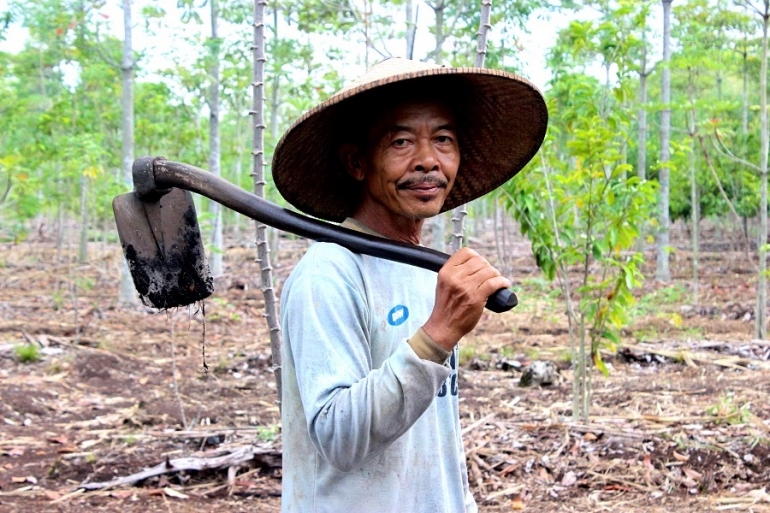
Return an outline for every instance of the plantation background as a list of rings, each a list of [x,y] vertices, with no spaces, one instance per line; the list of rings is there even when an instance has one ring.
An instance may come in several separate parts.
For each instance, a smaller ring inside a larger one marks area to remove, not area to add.
[[[288,207],[272,186],[269,163],[276,143],[294,119],[383,58],[398,56],[455,66],[472,66],[482,56],[485,66],[520,74],[542,89],[550,110],[549,130],[543,148],[522,173],[490,195],[426,224],[425,244],[449,252],[459,240],[479,250],[512,280],[522,303],[510,313],[485,316],[475,333],[462,343],[463,418],[472,483],[482,511],[537,510],[761,510],[768,507],[770,352],[767,340],[767,34],[770,0],[611,1],[499,0],[484,2],[394,0],[158,1],[37,0],[0,2],[0,417],[0,511],[79,510],[85,506],[110,511],[194,510],[212,505],[223,511],[277,510],[280,491],[280,426],[274,379],[279,363],[271,356],[268,324],[272,300],[260,292],[266,262],[277,292],[309,241],[268,229],[269,256],[257,253],[258,231],[250,221],[197,196],[196,203],[217,290],[204,308],[160,314],[139,304],[122,261],[110,203],[113,196],[131,190],[131,164],[138,155],[160,155],[207,169],[249,190],[260,190],[262,170],[266,198]],[[261,456],[236,464],[137,481],[128,487],[84,492],[83,484],[131,474],[175,457],[211,458],[257,445]],[[534,361],[549,362],[558,370],[551,384],[520,388],[521,377]],[[264,44],[264,75],[254,73],[254,49]]]

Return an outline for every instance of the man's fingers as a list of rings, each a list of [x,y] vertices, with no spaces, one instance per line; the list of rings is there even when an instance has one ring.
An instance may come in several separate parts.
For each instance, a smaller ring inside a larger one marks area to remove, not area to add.
[[[467,263],[468,261],[480,256],[477,252],[469,248],[465,247],[466,248],[462,248],[452,255],[447,262],[450,266],[456,267],[461,266]]]
[[[498,275],[486,280],[478,286],[478,290],[480,294],[487,298],[497,291],[501,289],[507,289],[511,287],[512,283],[506,278],[502,276]]]

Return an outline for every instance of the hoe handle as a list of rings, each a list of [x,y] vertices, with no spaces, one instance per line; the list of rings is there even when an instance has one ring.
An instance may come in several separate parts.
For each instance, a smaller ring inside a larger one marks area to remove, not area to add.
[[[136,193],[143,198],[154,198],[175,187],[200,194],[252,219],[275,228],[317,241],[336,243],[354,252],[391,260],[438,272],[448,259],[450,255],[424,247],[397,242],[365,234],[302,215],[274,204],[202,169],[186,164],[167,160],[161,157],[141,157],[134,162],[133,177]],[[518,304],[517,296],[510,289],[500,289],[488,298],[486,308],[497,313],[508,311]]]

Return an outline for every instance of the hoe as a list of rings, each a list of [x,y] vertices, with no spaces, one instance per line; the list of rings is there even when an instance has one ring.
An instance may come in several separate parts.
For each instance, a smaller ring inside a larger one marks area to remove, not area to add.
[[[120,240],[135,286],[144,303],[162,309],[188,305],[210,296],[215,289],[205,256],[191,192],[200,194],[256,221],[312,240],[336,243],[356,253],[369,255],[415,266],[437,272],[449,258],[447,254],[419,246],[400,243],[354,231],[282,208],[204,170],[187,164],[169,161],[161,157],[142,157],[135,161],[133,167],[134,191],[114,198],[113,207]],[[505,312],[516,306],[518,302],[516,295],[508,289],[500,289],[487,299],[486,307],[493,312]]]

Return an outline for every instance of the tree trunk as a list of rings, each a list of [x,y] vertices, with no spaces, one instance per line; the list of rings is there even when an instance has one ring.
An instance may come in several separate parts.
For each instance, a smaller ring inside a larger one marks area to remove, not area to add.
[[[693,272],[692,279],[692,300],[694,305],[699,304],[699,275],[698,271],[699,253],[699,197],[696,178],[696,167],[695,163],[696,147],[696,142],[693,136],[692,143],[692,150],[689,158],[691,186],[691,201],[692,205],[691,210],[692,236],[692,268]]]
[[[265,178],[264,173],[265,162],[264,155],[264,71],[266,59],[265,54],[264,17],[267,0],[254,0],[254,22],[253,47],[254,51],[253,72],[253,102],[252,113],[254,117],[253,144],[253,167],[254,191],[257,196],[264,197]],[[282,373],[282,341],[270,260],[270,251],[266,234],[267,228],[264,224],[256,223],[256,240],[261,283],[265,307],[265,314],[269,328],[272,365],[277,388],[277,400],[280,408],[282,393],[281,377]]]
[[[437,64],[442,64],[442,48],[444,40],[443,30],[444,28],[444,10],[446,7],[445,0],[438,0],[435,5],[432,5],[435,15],[435,44],[433,60]]]
[[[670,67],[671,55],[670,40],[671,36],[670,24],[672,0],[662,0],[664,29],[663,34],[663,60],[661,101],[663,106],[661,113],[660,144],[660,160],[661,164],[659,178],[660,187],[659,206],[659,227],[657,245],[657,258],[656,279],[663,282],[669,282],[670,278],[668,249],[670,244],[669,192],[670,188],[669,170],[670,152],[671,110],[670,101]]]
[[[742,122],[742,131],[744,146],[745,146],[748,133],[748,116],[749,108],[748,85],[748,47],[747,34],[744,32],[744,46],[742,52]]]
[[[121,65],[122,79],[122,117],[121,121],[122,147],[121,157],[122,179],[128,189],[133,189],[132,168],[134,157],[134,74],[135,62],[133,57],[132,34],[132,0],[123,0],[123,17],[124,31],[123,52]],[[118,302],[125,305],[137,303],[137,295],[125,258],[121,256],[120,278]]]
[[[370,0],[364,0],[364,11],[363,15],[364,21],[365,51],[365,70],[369,70],[369,60],[370,38]]]
[[[638,121],[638,137],[637,160],[637,176],[642,180],[646,179],[646,151],[647,129],[647,113],[646,109],[647,97],[647,89],[646,82],[648,74],[646,67],[646,46],[643,50],[642,65],[639,75],[639,98]]]
[[[85,264],[88,259],[88,226],[89,222],[88,217],[88,187],[89,183],[88,178],[85,174],[81,174],[80,181],[81,188],[80,207],[80,232],[78,258],[78,262],[81,264]]]
[[[487,38],[488,32],[491,27],[490,21],[491,11],[491,0],[482,0],[482,4],[480,16],[480,24],[477,36],[477,46],[474,67],[479,68],[483,68],[487,49]],[[453,253],[457,251],[463,246],[464,238],[464,223],[467,216],[467,205],[462,205],[454,209],[452,217],[453,235],[449,250]]]
[[[270,111],[270,122],[271,136],[274,144],[276,144],[278,140],[278,127],[279,91],[280,83],[278,70],[276,69],[272,79],[272,85]],[[278,30],[279,26],[278,13],[278,2],[276,1],[273,11],[273,37],[277,44],[278,41]]]
[[[243,171],[243,160],[245,147],[243,133],[242,109],[234,109],[236,117],[235,122],[236,155],[235,170],[235,183],[241,186]],[[233,228],[233,233],[236,240],[240,240],[241,216],[236,214],[234,219]]]
[[[219,99],[220,79],[219,54],[218,19],[219,14],[218,5],[218,0],[209,0],[211,17],[211,45],[210,80],[208,104],[210,113],[209,124],[209,171],[217,177],[221,176],[221,148],[219,118],[220,101]],[[213,200],[210,204],[210,211],[214,220],[212,239],[212,250],[209,260],[212,275],[216,277],[222,275],[223,269],[222,216],[222,206]]]
[[[759,266],[755,333],[755,337],[762,340],[766,339],[767,281],[766,273],[767,265],[767,251],[763,248],[767,245],[768,225],[768,216],[767,212],[768,202],[768,189],[767,185],[768,165],[768,124],[767,101],[767,69],[768,47],[768,23],[770,19],[770,0],[764,0],[762,54],[760,78],[761,83],[760,90],[761,141],[760,156],[761,194],[759,215],[760,219],[759,242]]]
[[[444,10],[446,6],[445,0],[437,0],[435,4],[428,4],[434,10],[435,16],[435,23],[434,27],[435,39],[435,47],[432,53],[433,59],[436,64],[442,64],[442,47],[444,39],[443,33],[444,27]],[[430,228],[432,248],[441,251],[446,251],[444,239],[444,235],[446,224],[445,214],[440,214],[433,217],[430,221]]]
[[[419,6],[418,6],[415,14],[413,15],[414,8],[413,4],[413,0],[406,0],[406,57],[408,59],[413,59],[417,22],[417,18],[419,11]]]
[[[696,112],[694,107],[695,103],[695,74],[690,68],[688,89],[689,101],[692,106],[690,113],[689,130],[692,141],[691,152],[689,156],[689,165],[691,188],[691,220],[692,228],[691,232],[692,240],[692,300],[694,305],[697,305],[699,301],[699,278],[698,274],[699,246],[699,197],[696,176],[696,133],[698,125]]]

